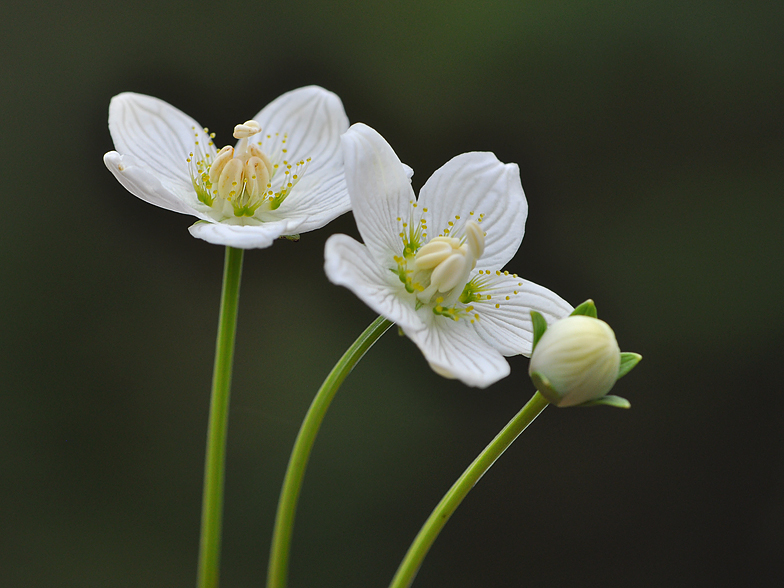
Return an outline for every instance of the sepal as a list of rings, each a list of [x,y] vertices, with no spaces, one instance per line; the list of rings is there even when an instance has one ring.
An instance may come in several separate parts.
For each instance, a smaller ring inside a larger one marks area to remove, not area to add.
[[[548,378],[539,372],[531,372],[529,375],[536,389],[551,403],[556,405],[560,400],[560,396],[553,388]]]
[[[633,369],[642,358],[643,357],[639,354],[631,352],[621,352],[621,359],[617,379],[619,379],[625,375]]]
[[[618,408],[627,409],[631,407],[630,403],[627,399],[613,395],[606,395],[575,406],[584,407],[603,405]]]
[[[584,302],[576,307],[569,316],[582,315],[588,316],[594,318],[598,318],[597,311],[596,307],[592,299],[589,299]]]
[[[547,323],[542,314],[534,310],[530,311],[533,327],[533,332],[532,353],[535,348],[539,340],[546,330],[547,328]]]

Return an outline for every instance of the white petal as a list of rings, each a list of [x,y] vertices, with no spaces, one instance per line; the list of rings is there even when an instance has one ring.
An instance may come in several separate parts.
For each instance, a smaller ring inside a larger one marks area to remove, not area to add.
[[[325,248],[325,271],[328,277],[333,283],[347,287],[375,311],[401,326],[416,329],[424,328],[422,322],[415,310],[414,296],[407,293],[398,278],[387,269],[379,266],[371,256],[367,248],[347,235],[335,234],[327,240]]]
[[[197,139],[205,149],[210,140],[196,121],[181,111],[162,100],[149,96],[132,93],[122,93],[112,98],[109,109],[109,128],[116,150],[123,155],[132,155],[136,163],[157,177],[163,186],[170,192],[189,201],[196,199],[191,180],[187,160],[190,153],[194,151]]]
[[[386,264],[391,261],[391,257],[402,253],[403,245],[399,234],[403,228],[400,219],[408,223],[412,202],[415,198],[406,169],[388,143],[374,129],[359,123],[353,125],[342,138],[343,152],[347,186],[357,226],[364,241],[377,263]]]
[[[427,327],[418,330],[402,327],[406,335],[416,343],[433,369],[442,376],[458,379],[470,386],[485,388],[511,373],[509,365],[500,353],[480,338],[473,330],[469,321],[465,320],[454,321],[444,317],[433,315],[429,318]]]
[[[331,177],[312,177],[308,170],[303,178],[293,189],[291,193],[277,210],[277,215],[294,217],[301,216],[307,217],[307,221],[299,228],[299,232],[306,232],[321,228],[339,216],[351,210],[351,205],[348,195],[342,165],[336,169]]]
[[[193,236],[204,240],[212,244],[223,245],[244,249],[268,248],[278,237],[297,233],[299,221],[286,220],[277,222],[266,222],[259,225],[234,225],[222,223],[204,221],[198,222],[189,227],[189,231]]]
[[[138,165],[134,157],[130,155],[121,155],[115,151],[104,154],[104,161],[107,167],[122,185],[130,192],[141,199],[160,207],[176,212],[204,217],[191,208],[178,196],[173,193],[164,186],[156,175],[150,172],[147,167]]]
[[[429,211],[422,216],[427,220],[428,236],[432,238],[450,228],[449,222],[453,223],[450,233],[460,236],[462,224],[469,219],[478,220],[480,215],[484,215],[481,225],[486,234],[485,251],[479,262],[481,266],[493,269],[500,269],[515,255],[523,237],[528,208],[516,164],[503,164],[492,153],[472,152],[456,156],[435,172],[427,181],[420,191],[419,207]]]
[[[286,145],[289,150],[285,157],[290,161],[296,161],[310,157],[312,159],[307,173],[316,173],[323,167],[330,168],[341,161],[340,144],[339,138],[350,126],[339,96],[318,86],[308,86],[285,93],[274,100],[253,117],[261,126],[262,133],[253,137],[257,142],[268,134],[280,133],[288,136]]]
[[[340,144],[340,136],[350,127],[341,101],[337,95],[317,86],[308,86],[283,94],[259,112],[254,118],[261,126],[263,132],[255,137],[263,139],[267,134],[287,134],[285,159],[294,165],[299,161],[310,159],[306,172],[279,209],[281,215],[308,217],[308,222],[300,228],[301,233],[319,228],[351,209],[346,189]]]
[[[530,356],[532,347],[533,333],[530,311],[535,310],[542,314],[549,324],[569,315],[573,309],[571,305],[549,289],[526,280],[503,274],[491,278],[492,289],[484,293],[490,295],[492,299],[473,302],[474,312],[480,316],[472,325],[480,337],[504,355],[508,356],[520,354]]]

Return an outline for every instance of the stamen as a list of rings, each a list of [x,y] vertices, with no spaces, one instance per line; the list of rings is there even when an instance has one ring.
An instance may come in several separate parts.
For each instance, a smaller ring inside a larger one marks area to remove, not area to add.
[[[415,258],[418,269],[433,269],[447,259],[452,253],[455,248],[453,244],[442,238],[436,238],[422,247],[417,253]]]
[[[225,146],[219,151],[217,156],[210,167],[209,174],[209,179],[212,184],[217,184],[223,170],[226,165],[234,157],[234,149],[230,146]]]
[[[470,220],[466,222],[465,229],[465,240],[469,250],[473,256],[475,260],[479,259],[484,252],[485,246],[485,237],[484,233],[476,222]]]
[[[453,249],[453,252],[434,269],[431,275],[431,285],[435,286],[438,291],[442,292],[446,292],[450,291],[467,278],[468,269],[468,261],[463,253],[460,249]]]
[[[249,159],[245,165],[244,173],[246,184],[246,190],[252,200],[263,199],[263,195],[269,180],[269,173],[264,161],[259,158],[254,156]]]
[[[273,173],[273,165],[269,158],[261,149],[257,144],[251,143],[248,148],[248,150],[252,157],[256,157],[263,161],[268,171],[268,175],[271,177]]]
[[[287,134],[270,133],[266,135],[268,149],[262,149],[261,141],[251,142],[250,138],[262,132],[258,121],[249,120],[234,127],[233,136],[239,140],[235,147],[226,146],[216,153],[212,140],[204,141],[204,134],[211,139],[216,135],[208,130],[194,128],[194,149],[186,160],[195,192],[200,202],[211,208],[217,220],[224,220],[227,213],[226,202],[231,203],[235,217],[255,217],[255,221],[264,221],[262,217],[257,216],[257,210],[263,206],[265,211],[276,210],[302,178],[311,159],[301,160],[295,164],[284,160],[282,154],[287,151]],[[280,166],[285,170],[283,181],[276,181],[273,189],[273,179]]]
[[[243,164],[239,159],[233,158],[226,163],[221,172],[218,182],[218,193],[221,198],[230,201],[238,192],[237,185],[241,187],[243,168]]]

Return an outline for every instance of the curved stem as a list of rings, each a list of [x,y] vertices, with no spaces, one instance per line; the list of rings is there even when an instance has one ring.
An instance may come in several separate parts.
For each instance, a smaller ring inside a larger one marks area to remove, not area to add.
[[[267,588],[282,588],[286,586],[288,573],[288,564],[296,507],[311,450],[322,421],[330,404],[342,382],[377,339],[387,331],[393,323],[380,316],[362,333],[336,364],[321,386],[310,406],[301,426],[293,448],[281,491],[272,539],[267,581]]]
[[[218,331],[215,356],[206,450],[201,530],[197,586],[201,588],[217,588],[219,581],[219,572],[226,443],[230,392],[240,285],[244,250],[226,246]]]
[[[443,527],[468,493],[490,467],[527,427],[548,405],[548,401],[537,391],[529,401],[478,456],[457,480],[435,508],[419,532],[400,565],[391,583],[389,588],[408,588],[412,582],[430,548]]]

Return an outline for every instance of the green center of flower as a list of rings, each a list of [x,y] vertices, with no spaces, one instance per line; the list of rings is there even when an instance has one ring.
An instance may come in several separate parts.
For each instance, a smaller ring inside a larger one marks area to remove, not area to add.
[[[484,280],[468,278],[485,249],[485,234],[480,225],[483,215],[460,224],[460,216],[456,216],[454,221],[450,221],[440,235],[427,240],[427,221],[423,218],[417,223],[413,222],[413,211],[409,223],[402,222],[403,230],[400,234],[403,245],[402,255],[394,257],[397,267],[393,269],[409,293],[414,294],[417,308],[428,305],[434,313],[455,320],[472,312],[471,302],[483,299],[481,293],[485,288]],[[461,226],[455,229],[455,221]],[[418,205],[411,203],[414,209]]]
[[[205,146],[201,145],[196,132],[195,149],[187,160],[193,185],[200,202],[211,208],[219,218],[238,218],[249,217],[258,219],[261,212],[277,210],[305,171],[311,159],[299,161],[294,167],[285,158],[287,137],[276,134],[265,136],[273,149],[265,151],[260,143],[248,141],[263,130],[254,119],[235,126],[233,136],[239,140],[236,147],[226,146],[216,152],[212,140]],[[282,182],[272,183],[282,165],[283,171]]]

